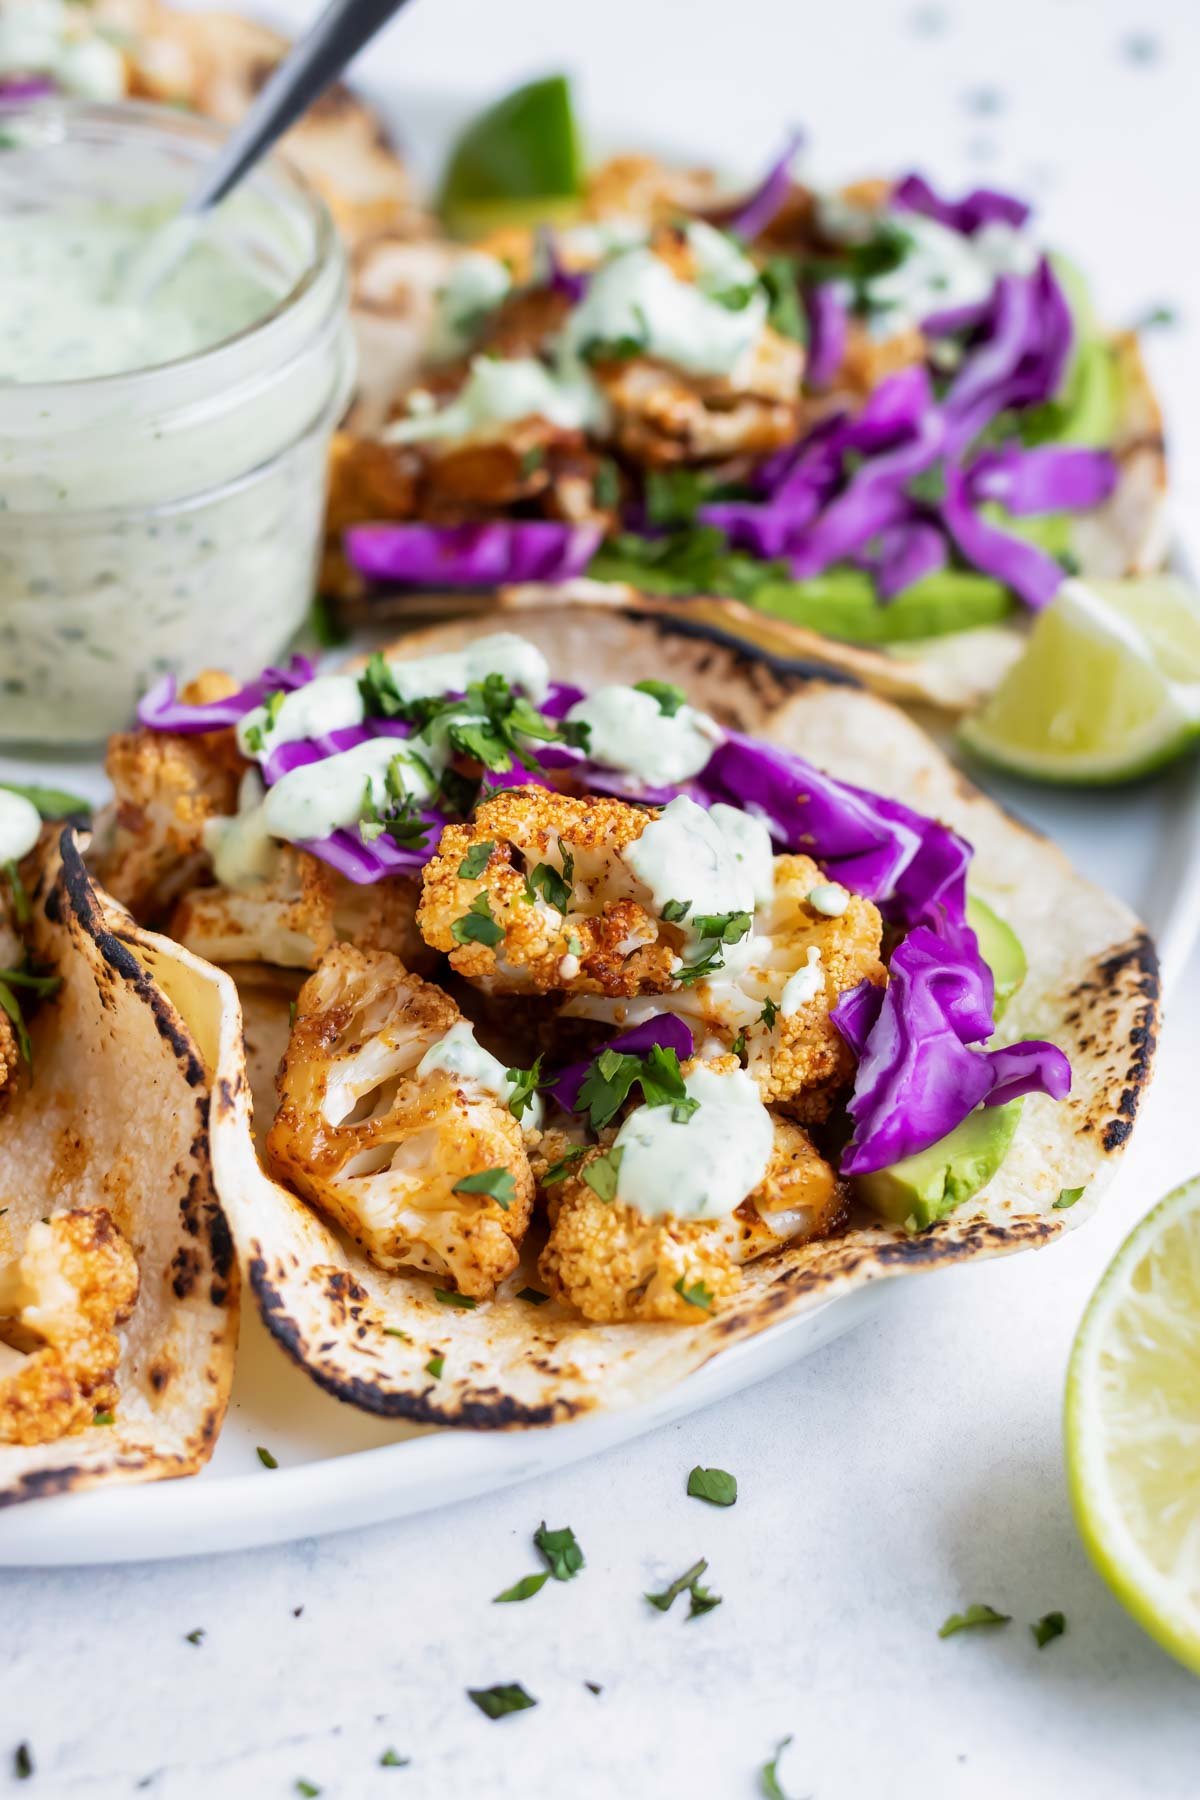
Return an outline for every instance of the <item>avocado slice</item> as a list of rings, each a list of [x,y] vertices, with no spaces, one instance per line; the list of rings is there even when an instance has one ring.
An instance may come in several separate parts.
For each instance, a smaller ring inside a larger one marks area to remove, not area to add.
[[[993,1018],[998,1022],[1010,1000],[1022,983],[1027,972],[1027,960],[1020,941],[1012,930],[987,903],[975,896],[968,896],[966,911],[968,923],[976,934],[981,955],[992,971],[995,991]]]
[[[919,640],[999,622],[1013,610],[1013,596],[1003,584],[973,571],[948,568],[918,581],[884,605],[880,603],[871,577],[859,570],[835,568],[823,575],[800,581],[768,580],[754,590],[750,601],[757,610],[846,642],[872,644]]]
[[[943,1218],[981,1189],[998,1171],[1010,1147],[1021,1115],[1023,1100],[1017,1099],[997,1108],[980,1107],[937,1143],[884,1169],[855,1179],[855,1189],[871,1208],[888,1221],[914,1234]]]

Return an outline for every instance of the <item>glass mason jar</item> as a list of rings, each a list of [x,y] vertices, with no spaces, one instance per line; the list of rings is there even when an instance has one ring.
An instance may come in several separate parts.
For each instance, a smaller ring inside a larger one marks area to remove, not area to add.
[[[354,371],[343,251],[325,206],[282,164],[272,161],[247,181],[210,227],[277,298],[251,325],[192,355],[126,373],[48,382],[0,381],[0,743],[91,744],[130,721],[139,696],[167,670],[185,679],[208,665],[248,678],[281,651],[307,614],[320,545],[329,437],[348,400]],[[47,214],[83,203],[168,206],[185,197],[220,140],[220,130],[191,116],[150,106],[46,103],[4,111],[0,168],[0,242],[5,209]]]

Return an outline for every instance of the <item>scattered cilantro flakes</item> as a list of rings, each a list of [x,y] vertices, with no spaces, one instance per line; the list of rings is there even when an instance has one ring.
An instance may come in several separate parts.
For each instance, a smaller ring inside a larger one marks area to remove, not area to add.
[[[616,465],[609,458],[603,458],[597,466],[593,480],[593,496],[596,506],[604,510],[614,510],[620,503],[620,481]]]
[[[504,928],[494,919],[487,892],[481,892],[469,905],[467,913],[451,923],[451,936],[460,944],[476,942],[492,947],[502,941],[505,935]]]
[[[543,1187],[556,1185],[565,1179],[574,1165],[586,1154],[586,1147],[580,1146],[567,1151],[560,1159],[548,1167],[541,1183]]]
[[[688,900],[682,900],[669,899],[663,906],[660,916],[661,920],[668,923],[681,923],[686,917],[691,908],[692,902]]]
[[[464,879],[477,879],[487,867],[495,847],[494,840],[485,840],[472,845],[460,863],[457,874]]]
[[[655,1044],[644,1058],[604,1048],[593,1060],[582,1084],[575,1105],[577,1111],[587,1110],[592,1128],[598,1130],[610,1122],[628,1098],[635,1085],[640,1085],[645,1104],[649,1106],[671,1105],[677,1122],[683,1122],[696,1111],[699,1103],[688,1097],[676,1050]]]
[[[683,689],[674,684],[651,679],[647,679],[634,684],[635,691],[647,694],[657,702],[661,714],[668,718],[676,716],[682,706],[686,704],[686,695]]]
[[[298,1778],[295,1782],[295,1792],[306,1800],[317,1800],[323,1791],[319,1786],[304,1778]]]
[[[518,1291],[517,1298],[535,1306],[539,1306],[549,1302],[550,1296],[542,1291],[529,1287],[525,1287]]]
[[[464,1176],[456,1182],[452,1191],[458,1194],[484,1194],[495,1200],[502,1210],[507,1211],[516,1195],[514,1178],[508,1170],[498,1166]]]
[[[93,1413],[92,1425],[101,1427],[112,1426],[115,1422],[115,1414],[110,1410],[99,1410]]]
[[[262,1446],[257,1446],[256,1453],[259,1461],[267,1470],[276,1470],[279,1466],[277,1459],[270,1450]]]
[[[521,457],[519,465],[519,475],[522,480],[526,480],[543,466],[545,459],[545,451],[543,447],[535,445],[526,450]]]
[[[623,1155],[623,1149],[614,1146],[586,1164],[581,1172],[581,1178],[602,1201],[609,1202],[616,1198],[620,1165]]]
[[[516,1582],[513,1586],[494,1596],[493,1603],[512,1603],[525,1601],[538,1593],[550,1577],[550,1571],[546,1570],[538,1573],[527,1575]]]
[[[688,1619],[705,1615],[723,1603],[722,1597],[713,1593],[695,1580],[690,1587],[689,1610]]]
[[[692,928],[699,933],[704,940],[729,945],[737,943],[749,933],[752,923],[751,913],[743,911],[737,911],[724,914],[694,915],[691,922]]]
[[[600,1695],[603,1691],[602,1685],[585,1679],[584,1685],[586,1689],[594,1695]]]
[[[520,1120],[526,1109],[532,1106],[541,1082],[542,1055],[539,1055],[529,1069],[523,1069],[515,1067],[506,1069],[505,1074],[510,1087],[507,1106],[513,1117]]]
[[[15,1780],[25,1780],[31,1778],[34,1773],[35,1766],[32,1754],[28,1743],[22,1742],[17,1746],[13,1756],[13,1769]]]
[[[425,1372],[435,1379],[440,1379],[443,1374],[445,1363],[444,1355],[436,1354],[430,1358],[425,1367]]]
[[[410,1335],[405,1331],[397,1327],[385,1326],[381,1328],[383,1335],[395,1338],[409,1344],[413,1341]]]
[[[509,1683],[478,1690],[468,1689],[467,1694],[470,1699],[488,1719],[495,1720],[508,1714],[534,1707],[538,1704],[537,1700],[527,1692],[520,1683]]]
[[[986,1603],[971,1603],[966,1607],[965,1612],[949,1615],[938,1631],[939,1638],[947,1638],[963,1630],[1003,1625],[1009,1623],[1012,1616],[1001,1613]]]
[[[1060,1191],[1058,1196],[1052,1205],[1052,1210],[1065,1210],[1073,1207],[1086,1191],[1085,1185],[1074,1188],[1065,1188]]]
[[[548,1531],[544,1520],[534,1535],[533,1542],[547,1563],[549,1572],[556,1581],[566,1581],[574,1578],[584,1566],[585,1558],[571,1528],[567,1527]]]
[[[773,1755],[761,1768],[759,1774],[759,1788],[764,1800],[787,1800],[778,1775],[778,1762],[782,1754],[793,1740],[789,1733],[776,1745]]]
[[[1050,1642],[1064,1634],[1066,1630],[1066,1617],[1061,1611],[1055,1610],[1044,1615],[1037,1621],[1030,1625],[1030,1630],[1039,1649],[1043,1648]]]
[[[33,805],[43,820],[54,821],[91,816],[93,809],[92,802],[68,791],[39,785],[0,781],[0,790],[7,791],[27,800]]]
[[[644,1597],[652,1606],[663,1612],[669,1611],[678,1597],[686,1591],[694,1595],[695,1586],[706,1572],[708,1566],[707,1559],[701,1558],[666,1588],[657,1594],[646,1593]],[[706,1590],[701,1590],[714,1605],[720,1603],[716,1598],[707,1596]],[[708,1606],[702,1605],[701,1610],[708,1610]]]
[[[196,1628],[185,1635],[185,1641],[194,1646],[199,1646],[203,1641],[206,1635],[205,1628]]]
[[[759,1022],[765,1025],[768,1030],[773,1029],[778,1015],[778,1006],[769,996],[764,1002],[759,1018]]]
[[[32,917],[29,900],[16,861],[5,861],[2,867],[10,888],[15,920],[18,925],[27,925]]]
[[[735,1504],[738,1496],[738,1487],[736,1478],[726,1471],[719,1469],[707,1469],[697,1465],[689,1473],[686,1490],[688,1495],[721,1507],[727,1507]]]
[[[358,830],[363,842],[369,844],[385,833],[398,845],[421,849],[426,845],[432,826],[423,818],[419,804],[404,786],[403,770],[407,753],[397,752],[388,765],[384,775],[384,785],[391,804],[381,809],[375,802],[372,782],[369,776],[365,781]]]
[[[736,1056],[744,1068],[747,1063],[748,1058],[745,1029],[741,1029],[735,1037],[731,1046],[731,1053]]]
[[[474,1298],[458,1292],[433,1288],[435,1297],[442,1305],[463,1310],[474,1310],[478,1304]]]
[[[386,1768],[403,1768],[411,1765],[411,1758],[402,1756],[393,1748],[389,1747],[383,1751],[379,1759],[379,1766]]]
[[[32,1067],[32,1045],[19,1003],[7,983],[6,978],[0,976],[0,1009],[8,1018],[13,1026],[19,1057],[27,1066]]]
[[[583,952],[583,946],[581,941],[578,936],[572,933],[567,935],[566,941],[568,953],[578,958],[582,956]]]
[[[688,1288],[685,1284],[685,1277],[681,1276],[674,1284],[674,1290],[690,1305],[709,1312],[713,1310],[713,1293],[701,1279]]]

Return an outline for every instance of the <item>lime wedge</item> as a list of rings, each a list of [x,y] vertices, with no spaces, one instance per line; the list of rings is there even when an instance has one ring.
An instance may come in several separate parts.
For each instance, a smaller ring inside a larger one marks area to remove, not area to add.
[[[1090,1557],[1116,1595],[1148,1633],[1194,1672],[1200,1673],[1200,1177],[1173,1191],[1141,1221],[1117,1253],[1092,1299],[1077,1334],[1069,1368],[1065,1408],[1066,1459],[1071,1500]]]
[[[555,75],[523,85],[489,107],[468,125],[449,156],[438,207],[448,227],[464,235],[476,235],[505,223],[531,224],[561,218],[572,211],[582,191],[585,171],[569,84],[565,76]]]
[[[1036,621],[1026,650],[982,711],[962,728],[961,739],[970,750],[998,766],[1038,781],[1097,785],[1130,780],[1167,764],[1188,748],[1200,733],[1200,595],[1176,577],[1148,576],[1116,581],[1066,582],[1052,605]]]

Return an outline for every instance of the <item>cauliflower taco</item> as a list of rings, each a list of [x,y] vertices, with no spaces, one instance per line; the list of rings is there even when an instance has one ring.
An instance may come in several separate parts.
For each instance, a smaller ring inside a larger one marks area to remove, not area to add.
[[[22,860],[0,875],[0,1505],[101,1484],[192,1474],[208,1460],[223,1420],[232,1378],[237,1331],[238,1282],[232,1242],[213,1188],[209,1148],[209,1097],[198,1048],[150,973],[159,947],[89,881],[72,828],[38,833],[38,816],[26,799],[0,790],[5,841],[26,824]]]
[[[746,1335],[867,1281],[1044,1243],[1089,1215],[1128,1136],[1152,1059],[1158,1014],[1155,952],[1134,917],[963,780],[911,720],[827,670],[783,670],[659,623],[547,609],[519,637],[458,627],[409,639],[346,670],[319,676],[299,659],[241,689],[213,674],[179,693],[167,677],[109,753],[117,800],[97,831],[96,868],[138,915],[182,946],[161,976],[213,1070],[213,1170],[248,1282],[271,1333],[326,1390],[381,1415],[472,1426],[540,1425],[645,1397]]]
[[[326,584],[385,617],[438,597],[499,589],[505,605],[543,605],[548,594],[604,606],[673,614],[781,655],[816,657],[850,669],[879,691],[962,709],[992,690],[1020,650],[1025,627],[1071,573],[1105,578],[1160,567],[1165,553],[1162,423],[1134,332],[1111,333],[1098,322],[1080,273],[1041,242],[1024,200],[987,188],[948,200],[917,174],[824,191],[792,178],[795,142],[751,195],[722,204],[709,177],[623,156],[586,177],[568,223],[503,226],[448,260],[423,364],[402,381],[335,448]],[[397,251],[379,254],[396,274]]]

